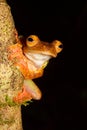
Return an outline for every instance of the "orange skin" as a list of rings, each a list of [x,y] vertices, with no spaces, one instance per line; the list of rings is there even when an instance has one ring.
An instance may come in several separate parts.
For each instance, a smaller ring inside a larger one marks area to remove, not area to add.
[[[13,101],[17,103],[23,103],[23,102],[31,100],[33,98],[31,94],[27,92],[24,86],[23,85],[22,92],[19,92],[17,96],[13,98]]]
[[[43,70],[41,69],[37,69],[35,65],[34,66],[33,62],[31,62],[28,58],[24,56],[23,52],[22,47],[19,43],[12,45],[8,48],[9,50],[9,54],[8,58],[9,60],[13,60],[14,61],[14,65],[21,71],[25,79],[32,79],[42,76],[43,72]],[[28,66],[29,63],[29,68]]]
[[[59,46],[63,44],[60,41],[56,40],[49,44],[49,43],[41,41],[40,40],[37,36],[33,35],[31,35],[27,38],[25,43],[23,43],[21,39],[18,38],[18,35],[16,31],[15,33],[17,43],[8,47],[8,59],[13,61],[14,65],[20,70],[23,75],[26,81],[27,79],[31,80],[42,76],[44,71],[44,69],[46,66],[50,58],[55,57],[56,57],[58,53],[62,51],[62,48]],[[18,103],[21,103],[27,100],[31,100],[32,98],[36,99],[40,99],[41,97],[41,92],[38,87],[35,87],[36,95],[38,96],[34,97],[29,91],[27,92],[26,90],[24,85],[23,85],[22,89],[22,93],[21,91],[16,97],[15,96],[13,100]],[[40,60],[39,58],[40,55]],[[43,60],[46,59],[45,61]]]

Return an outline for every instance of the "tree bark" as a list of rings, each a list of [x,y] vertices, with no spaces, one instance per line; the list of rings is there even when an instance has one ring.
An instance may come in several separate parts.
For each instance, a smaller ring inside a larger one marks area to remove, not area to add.
[[[17,104],[14,104],[12,99],[13,99],[22,88],[23,81],[24,79],[20,71],[14,66],[12,62],[8,60],[8,52],[7,50],[8,46],[16,43],[16,39],[14,29],[15,31],[15,26],[13,18],[11,13],[11,9],[7,3],[6,4],[6,0],[0,0],[0,130],[23,130],[22,126],[21,109],[21,105]]]

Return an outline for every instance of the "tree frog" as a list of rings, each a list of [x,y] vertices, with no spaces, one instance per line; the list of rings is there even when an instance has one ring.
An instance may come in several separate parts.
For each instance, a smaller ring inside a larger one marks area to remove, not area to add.
[[[25,80],[24,79],[24,84],[22,90],[14,99],[15,102],[22,102],[26,100],[31,100],[32,98],[35,99],[39,100],[40,99],[42,94],[41,93],[40,89],[37,86],[32,80],[34,79],[42,76],[44,72],[44,69],[47,65],[49,60],[54,57],[54,58],[58,56],[56,55],[62,51],[62,46],[61,48],[62,43],[60,41],[56,40],[52,41],[51,43],[45,42],[40,40],[38,36],[34,35],[32,35],[28,36],[24,43],[21,37],[19,39],[17,32],[16,33],[16,41],[17,43],[12,45],[8,47],[8,53],[9,51],[8,59],[13,61],[14,65],[20,70],[23,75]]]

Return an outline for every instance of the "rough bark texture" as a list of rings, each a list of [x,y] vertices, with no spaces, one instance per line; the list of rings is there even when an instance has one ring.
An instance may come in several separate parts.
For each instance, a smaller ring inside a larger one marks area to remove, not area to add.
[[[13,97],[15,96],[22,87],[21,87],[23,83],[23,77],[21,73],[14,67],[12,62],[8,60],[7,56],[8,56],[7,48],[8,46],[16,43],[16,40],[14,31],[15,27],[13,18],[12,16],[10,7],[8,5],[5,0],[0,0],[0,130],[22,130],[22,126],[21,111],[21,105],[17,105],[12,102]]]

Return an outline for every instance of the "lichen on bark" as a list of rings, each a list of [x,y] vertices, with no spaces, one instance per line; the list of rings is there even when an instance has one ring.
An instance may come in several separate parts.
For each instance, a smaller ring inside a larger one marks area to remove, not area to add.
[[[13,97],[17,95],[18,91],[20,91],[22,88],[23,81],[24,79],[20,71],[14,66],[12,62],[8,60],[8,52],[7,50],[8,46],[16,43],[15,32],[14,33],[15,28],[15,24],[11,13],[11,9],[8,4],[7,4],[5,0],[0,0],[0,130],[22,130],[22,126],[21,111],[21,105],[12,104],[12,101]]]

